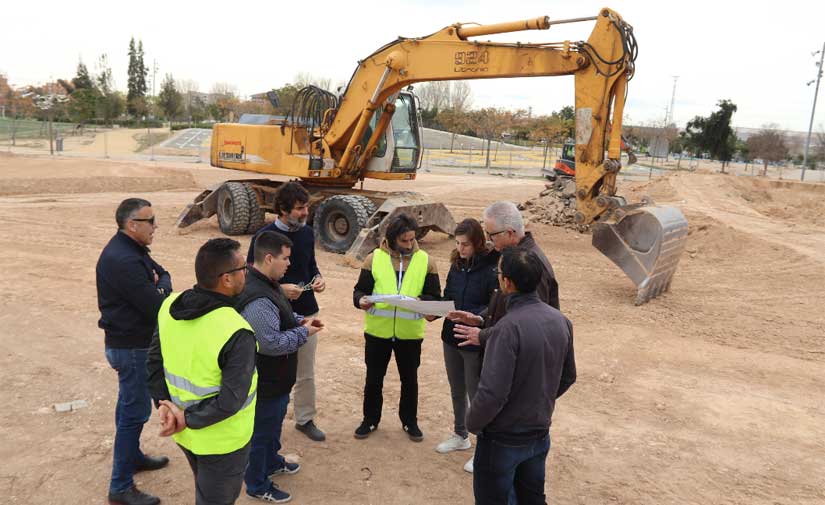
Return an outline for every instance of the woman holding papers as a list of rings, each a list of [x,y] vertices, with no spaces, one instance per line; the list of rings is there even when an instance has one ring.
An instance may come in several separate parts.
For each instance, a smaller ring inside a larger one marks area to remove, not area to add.
[[[451,267],[447,278],[443,299],[454,301],[456,310],[466,311],[479,315],[485,310],[493,292],[499,287],[495,270],[500,254],[496,251],[487,248],[481,223],[474,219],[466,219],[457,226],[455,233],[456,248],[451,255]],[[465,450],[471,448],[469,433],[465,425],[465,416],[469,403],[475,394],[479,381],[482,357],[479,347],[473,345],[458,347],[459,340],[454,337],[454,323],[445,318],[442,330],[443,351],[452,400],[454,416],[454,433],[435,449],[440,453],[446,453],[457,450]],[[472,472],[473,457],[464,466],[465,471]]]
[[[391,356],[394,352],[401,383],[399,415],[404,430],[412,441],[423,441],[423,435],[417,423],[417,408],[418,390],[417,375],[426,320],[433,321],[436,316],[427,316],[380,301],[372,301],[367,297],[375,295],[400,295],[421,300],[438,300],[440,296],[440,284],[434,260],[418,247],[415,237],[417,222],[407,215],[401,214],[391,220],[386,230],[386,235],[380,246],[365,258],[353,295],[354,306],[365,311],[365,362],[367,368],[363,407],[363,420],[355,431],[355,437],[361,439],[368,437],[380,423],[383,401],[383,381]]]

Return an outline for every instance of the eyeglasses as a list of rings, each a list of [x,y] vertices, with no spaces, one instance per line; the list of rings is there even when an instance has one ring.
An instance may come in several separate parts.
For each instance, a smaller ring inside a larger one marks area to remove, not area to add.
[[[149,218],[136,218],[130,219],[133,221],[142,222],[146,222],[153,226],[155,225],[155,220],[156,220],[155,216],[153,216]]]
[[[307,283],[300,282],[297,286],[304,291],[310,291],[313,289],[312,285],[321,277],[319,273],[318,275],[316,275]]]
[[[487,236],[490,240],[491,239],[495,236],[505,232],[510,231],[505,229],[506,230],[501,230],[493,233],[487,232]]]
[[[246,273],[248,268],[247,265],[243,265],[243,266],[232,269],[221,273],[218,277],[225,274],[231,274],[238,271],[244,271],[244,273]]]

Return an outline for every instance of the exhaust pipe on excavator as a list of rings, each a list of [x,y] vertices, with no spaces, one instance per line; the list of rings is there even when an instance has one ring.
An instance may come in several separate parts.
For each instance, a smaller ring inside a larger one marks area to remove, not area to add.
[[[688,223],[681,211],[674,207],[645,204],[637,206],[633,205],[617,209],[614,213],[615,222],[597,222],[592,225],[592,245],[619,266],[637,286],[636,305],[643,304],[668,290],[680,258],[685,248],[688,231]]]

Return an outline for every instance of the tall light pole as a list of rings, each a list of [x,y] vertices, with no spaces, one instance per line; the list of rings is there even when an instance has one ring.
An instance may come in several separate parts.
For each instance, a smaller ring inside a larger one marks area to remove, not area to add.
[[[825,44],[824,42],[822,50],[811,53],[814,57],[818,52],[820,55],[820,60],[817,64],[817,74],[814,98],[809,126],[803,158],[803,165],[800,179],[804,181],[805,172],[807,165],[811,135],[814,118],[820,80],[823,74],[823,59],[825,59]],[[808,85],[812,84],[815,80],[811,80],[806,84]]]

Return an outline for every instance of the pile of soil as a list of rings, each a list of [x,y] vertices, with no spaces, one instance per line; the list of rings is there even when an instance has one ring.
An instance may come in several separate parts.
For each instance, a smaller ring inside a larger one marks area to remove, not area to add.
[[[562,227],[582,232],[589,231],[589,225],[582,225],[576,224],[574,218],[576,212],[575,179],[559,178],[555,182],[546,184],[545,189],[536,197],[525,201],[517,207],[527,214],[528,221]]]

